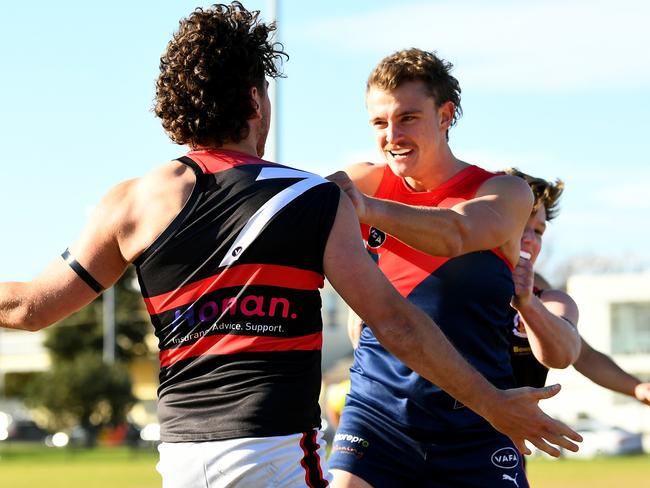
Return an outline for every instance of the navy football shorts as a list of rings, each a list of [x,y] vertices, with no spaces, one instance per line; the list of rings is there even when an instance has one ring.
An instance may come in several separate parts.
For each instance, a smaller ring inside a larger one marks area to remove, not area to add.
[[[524,488],[529,486],[526,478],[522,457],[508,438],[495,430],[486,423],[476,428],[452,431],[424,440],[416,440],[406,434],[391,419],[374,409],[365,407],[358,401],[349,397],[332,445],[329,461],[330,469],[345,470],[361,478],[376,488],[420,487],[433,488],[459,488],[463,487],[490,488]]]

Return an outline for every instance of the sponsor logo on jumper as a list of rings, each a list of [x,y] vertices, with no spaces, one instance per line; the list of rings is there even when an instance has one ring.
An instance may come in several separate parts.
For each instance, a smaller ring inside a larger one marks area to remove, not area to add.
[[[385,242],[386,238],[386,234],[382,231],[373,227],[370,227],[369,232],[367,243],[369,248],[375,249],[381,246]]]
[[[359,444],[364,447],[368,447],[370,442],[358,436],[352,434],[342,433],[337,433],[334,438],[334,442],[348,442],[352,444]]]
[[[192,341],[200,339],[213,332],[220,333],[228,333],[232,331],[240,331],[250,333],[254,333],[258,335],[273,334],[282,334],[286,332],[282,324],[277,324],[273,325],[269,324],[259,324],[248,322],[244,323],[234,322],[219,322],[213,324],[207,329],[189,333],[181,336],[174,337],[171,341],[174,345],[178,345],[188,341]]]
[[[453,409],[455,410],[465,408],[465,405],[461,402],[455,399],[454,398],[454,402]]]
[[[242,251],[244,249],[240,246],[241,247],[236,247],[231,253],[233,257],[235,257],[239,255]]]
[[[181,323],[185,322],[187,326],[193,327],[198,323],[214,321],[228,315],[233,316],[237,314],[246,317],[276,317],[296,319],[298,314],[291,312],[291,304],[288,299],[280,297],[268,297],[253,295],[249,295],[242,297],[228,297],[218,301],[214,300],[205,302],[199,306],[192,305],[184,309],[176,309],[172,330],[175,331]]]
[[[515,336],[522,338],[527,338],[527,335],[526,330],[519,314],[518,313],[514,315],[513,324],[513,332]]]
[[[512,469],[518,466],[519,462],[519,455],[515,449],[511,447],[506,447],[498,450],[493,453],[491,457],[491,462],[496,466],[505,469]]]
[[[506,474],[503,474],[502,476],[502,480],[506,480],[511,481],[515,484],[516,487],[518,487],[517,477],[518,473],[516,473],[514,478]]]

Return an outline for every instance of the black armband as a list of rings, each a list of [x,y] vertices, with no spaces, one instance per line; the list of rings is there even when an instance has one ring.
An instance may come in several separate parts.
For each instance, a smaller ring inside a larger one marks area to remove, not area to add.
[[[97,293],[101,293],[105,290],[100,283],[94,279],[86,269],[70,254],[69,249],[67,249],[60,255],[68,264],[72,269],[91,289]]]

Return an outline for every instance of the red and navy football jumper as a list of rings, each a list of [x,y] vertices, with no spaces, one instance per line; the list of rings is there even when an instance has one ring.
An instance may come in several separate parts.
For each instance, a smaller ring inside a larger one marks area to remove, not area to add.
[[[321,379],[322,320],[319,288],[323,286],[323,253],[337,211],[340,192],[337,186],[315,175],[232,151],[194,151],[179,160],[194,171],[197,180],[194,190],[179,215],[135,263],[142,293],[159,341],[160,357],[159,417],[162,440],[166,442],[219,440],[232,438],[275,436],[309,431],[320,426],[319,394]]]
[[[382,271],[401,294],[427,313],[466,359],[491,382],[501,388],[514,387],[508,345],[510,300],[513,294],[512,265],[498,249],[471,253],[453,258],[432,256],[416,250],[378,229],[362,225],[362,232],[368,249]],[[451,426],[459,428],[483,422],[482,418],[460,405],[445,392],[407,367],[384,349],[369,328],[364,327],[351,372],[352,396],[390,414],[391,418],[421,435],[447,430]],[[432,191],[415,192],[386,165],[382,180],[374,196],[411,205],[448,208],[474,197],[478,188],[494,174],[475,166],[469,166]]]
[[[330,469],[339,469],[355,474],[376,488],[392,488],[398,486],[415,486],[431,488],[480,487],[500,487],[512,480],[521,488],[528,487],[520,456],[511,440],[498,432],[485,420],[406,366],[383,348],[369,328],[364,326],[350,372],[351,386],[334,440],[329,461]],[[379,229],[362,226],[366,246],[380,268],[402,295],[426,312],[438,325],[461,354],[492,383],[501,388],[514,387],[508,344],[510,301],[514,291],[511,264],[498,249],[471,253],[453,258],[437,257],[415,250]],[[465,168],[439,187],[429,192],[415,192],[386,166],[382,180],[374,196],[411,205],[448,208],[474,197],[481,184],[495,175],[474,166]]]

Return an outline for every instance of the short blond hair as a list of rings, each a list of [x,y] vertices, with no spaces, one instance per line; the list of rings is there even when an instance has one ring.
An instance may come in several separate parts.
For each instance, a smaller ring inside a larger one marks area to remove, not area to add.
[[[387,91],[395,90],[405,83],[416,81],[422,82],[428,95],[433,98],[437,108],[447,102],[452,102],[455,108],[450,126],[454,126],[458,118],[462,115],[461,100],[461,90],[459,82],[451,73],[453,67],[451,63],[439,58],[435,52],[430,52],[415,48],[395,52],[381,60],[371,73],[367,81],[367,91],[374,87]]]

